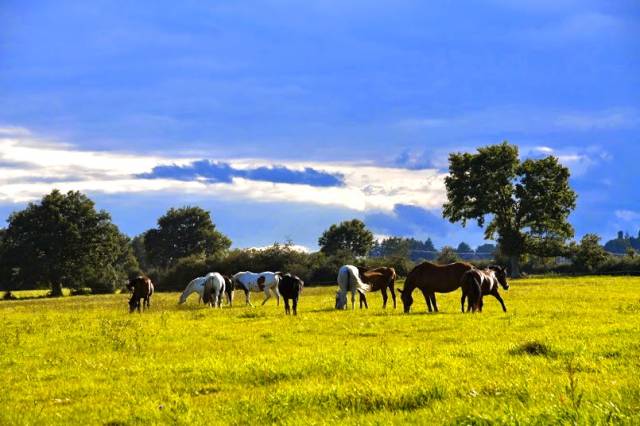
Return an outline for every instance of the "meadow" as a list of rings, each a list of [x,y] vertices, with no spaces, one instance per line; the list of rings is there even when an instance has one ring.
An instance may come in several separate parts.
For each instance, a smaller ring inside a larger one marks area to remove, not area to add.
[[[401,307],[383,310],[379,293],[370,295],[369,310],[334,311],[334,287],[306,287],[301,298],[298,317],[286,317],[273,298],[265,306],[245,307],[242,293],[237,292],[235,307],[217,310],[198,305],[196,294],[185,305],[177,306],[178,293],[155,294],[150,312],[128,315],[127,295],[82,296],[0,302],[0,424],[392,424],[640,424],[640,277],[580,277],[572,278],[533,278],[511,281],[511,290],[502,293],[510,312],[503,314],[497,301],[488,297],[482,314],[460,314],[458,292],[438,297],[441,313],[427,314],[422,296],[417,292],[412,314],[403,314]],[[253,295],[253,302],[261,302],[262,295]]]

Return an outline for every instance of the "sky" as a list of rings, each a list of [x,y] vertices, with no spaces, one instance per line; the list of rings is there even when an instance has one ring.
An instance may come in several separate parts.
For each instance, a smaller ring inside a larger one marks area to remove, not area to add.
[[[640,135],[640,4],[636,0],[602,1],[579,0],[391,1],[335,1],[331,0],[226,2],[166,1],[1,1],[0,6],[0,221],[54,189],[83,191],[110,214],[120,229],[131,237],[153,227],[167,208],[194,204],[210,211],[217,228],[232,239],[234,247],[258,247],[288,240],[315,251],[320,233],[334,223],[354,218],[362,219],[378,238],[391,235],[430,239],[439,247],[464,241],[474,246],[484,243],[483,230],[472,224],[465,228],[442,219],[448,153],[469,151],[505,140],[518,145],[522,159],[554,155],[572,171],[571,184],[578,194],[577,208],[570,217],[578,238],[593,231],[608,240],[620,229],[635,235],[640,229]]]

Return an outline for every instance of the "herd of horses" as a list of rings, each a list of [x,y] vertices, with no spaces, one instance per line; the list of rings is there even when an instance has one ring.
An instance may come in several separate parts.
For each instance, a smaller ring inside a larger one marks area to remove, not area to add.
[[[438,311],[435,293],[449,293],[458,289],[462,289],[461,304],[462,312],[469,312],[483,311],[483,296],[490,295],[497,299],[506,313],[507,309],[499,291],[499,286],[508,291],[507,273],[506,268],[493,265],[482,269],[465,262],[457,262],[445,265],[440,265],[425,261],[410,271],[405,281],[404,288],[397,288],[405,313],[409,313],[413,302],[413,292],[417,289],[422,292],[429,312]],[[197,293],[201,301],[210,306],[220,308],[226,295],[227,304],[232,305],[236,289],[244,291],[246,305],[252,306],[250,299],[251,292],[264,292],[263,306],[274,295],[279,306],[280,296],[284,299],[285,313],[297,315],[298,300],[305,284],[298,276],[289,273],[275,272],[239,272],[230,277],[213,271],[202,277],[198,277],[189,282],[179,299],[179,304],[183,304],[191,294]],[[395,291],[396,271],[390,267],[382,267],[371,269],[349,265],[344,265],[339,269],[337,279],[338,287],[335,309],[347,309],[347,295],[351,292],[351,309],[355,309],[355,298],[358,293],[360,308],[368,308],[366,293],[380,291],[383,299],[383,308],[386,308],[389,291],[396,309],[396,295]],[[130,280],[127,287],[132,293],[129,303],[130,312],[150,308],[150,300],[155,288],[149,278],[141,275]]]

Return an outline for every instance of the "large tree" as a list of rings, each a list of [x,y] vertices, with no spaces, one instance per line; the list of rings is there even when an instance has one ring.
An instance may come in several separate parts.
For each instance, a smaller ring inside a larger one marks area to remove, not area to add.
[[[443,216],[453,222],[461,221],[464,226],[468,220],[476,220],[479,226],[484,226],[487,219],[488,223],[485,229],[485,238],[498,240],[501,253],[509,257],[513,276],[520,276],[519,263],[522,255],[528,253],[546,256],[560,254],[566,238],[572,238],[574,231],[568,220],[569,213],[575,208],[576,195],[569,185],[569,170],[560,164],[556,157],[550,156],[542,159],[519,161],[518,147],[505,143],[479,148],[477,153],[454,153],[449,156],[449,175],[445,179],[448,202],[444,204]]]
[[[322,252],[328,255],[332,255],[342,251],[350,252],[354,256],[364,256],[370,251],[374,244],[373,234],[368,230],[363,222],[357,219],[342,222],[338,225],[334,224],[322,234],[318,241]]]
[[[111,221],[109,214],[104,211],[96,211],[94,204],[89,198],[79,192],[71,191],[65,194],[55,189],[38,203],[30,203],[24,210],[13,213],[8,219],[9,223],[4,236],[1,265],[3,279],[16,285],[37,283],[50,285],[52,295],[61,296],[63,286],[74,288],[98,282],[102,292],[107,288],[114,289],[126,276],[126,269],[138,267],[130,254],[126,237],[122,235]]]
[[[158,227],[147,231],[144,235],[144,246],[147,260],[157,266],[164,267],[170,266],[178,259],[194,255],[209,256],[227,251],[231,244],[230,239],[218,231],[213,223],[209,212],[197,207],[170,208],[166,214],[158,219]]]

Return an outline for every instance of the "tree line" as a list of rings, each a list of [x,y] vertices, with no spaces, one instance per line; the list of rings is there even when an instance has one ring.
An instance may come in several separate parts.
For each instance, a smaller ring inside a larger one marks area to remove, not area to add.
[[[485,237],[498,245],[484,244],[475,250],[463,242],[456,248],[446,246],[437,251],[430,238],[422,242],[412,238],[390,237],[378,242],[362,221],[355,219],[332,225],[318,237],[320,250],[312,254],[296,251],[290,243],[276,244],[266,249],[230,249],[232,241],[217,229],[208,211],[194,206],[172,208],[159,218],[156,226],[131,239],[119,231],[106,211],[96,209],[93,201],[78,191],[62,192],[55,190],[25,208],[10,215],[7,228],[0,230],[0,284],[6,293],[19,288],[49,287],[53,296],[61,296],[63,286],[79,292],[107,293],[121,288],[128,278],[143,271],[152,277],[160,289],[177,290],[192,278],[210,270],[231,273],[241,270],[275,270],[292,271],[310,283],[332,281],[339,266],[348,262],[368,266],[389,265],[395,267],[399,275],[405,275],[416,263],[426,259],[444,263],[462,259],[482,264],[497,262],[510,266],[513,275],[518,276],[523,272],[606,272],[640,269],[639,260],[633,251],[615,259],[604,250],[597,235],[588,234],[579,242],[570,241],[574,233],[567,217],[575,207],[577,196],[569,185],[569,171],[554,157],[520,161],[517,146],[505,143],[479,148],[476,153],[452,153],[449,158],[449,173],[445,180],[448,201],[443,205],[443,218],[464,225],[472,219],[485,229]],[[468,253],[483,254],[469,259]]]

